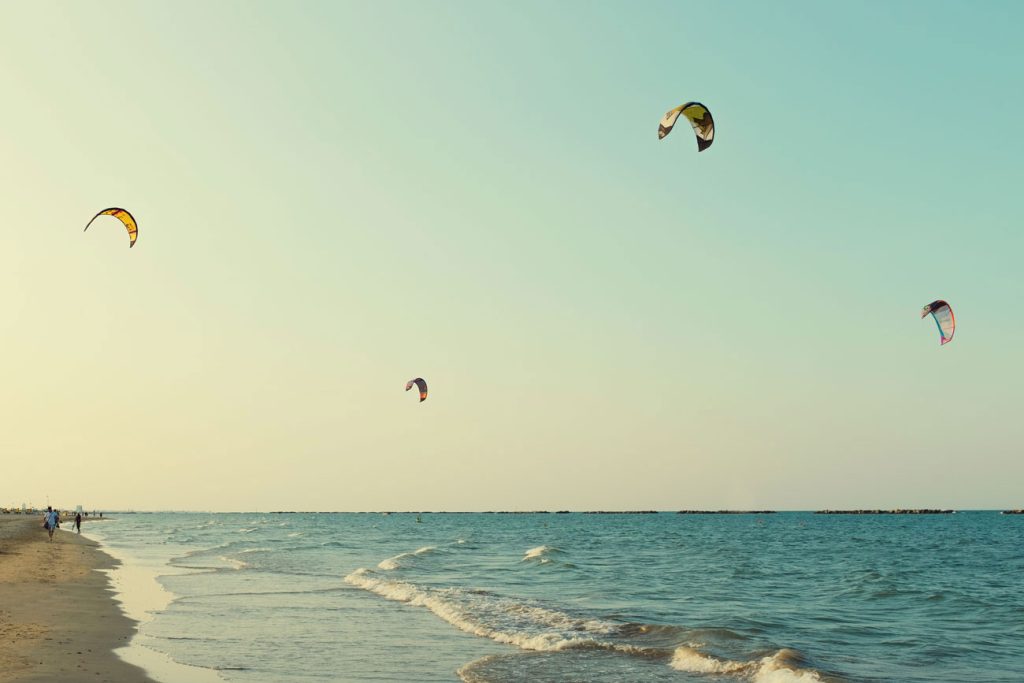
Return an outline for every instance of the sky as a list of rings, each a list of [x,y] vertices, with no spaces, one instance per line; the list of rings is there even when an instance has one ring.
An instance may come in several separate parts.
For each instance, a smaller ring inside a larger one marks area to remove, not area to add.
[[[1018,40],[1024,5],[1011,2],[299,2],[176,1],[8,4],[1,26],[0,231],[0,504],[150,510],[806,509],[853,507],[999,508],[1024,506],[1022,295],[1024,48]],[[699,155],[688,127],[659,142],[656,125],[666,110],[693,99],[708,105],[716,121],[715,145]],[[940,297],[953,305],[959,329],[946,347],[920,309]],[[115,219],[87,220],[107,206],[127,207],[140,223],[135,248]],[[431,397],[422,405],[403,385],[417,375],[430,382]]]

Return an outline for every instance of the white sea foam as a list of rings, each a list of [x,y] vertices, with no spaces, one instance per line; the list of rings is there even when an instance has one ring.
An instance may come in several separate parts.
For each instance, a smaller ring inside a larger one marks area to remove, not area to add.
[[[429,553],[437,549],[432,546],[426,546],[418,549],[412,552],[402,553],[394,557],[383,560],[378,564],[378,568],[385,570],[394,570],[404,566],[407,561],[415,557]]]
[[[634,647],[609,641],[602,637],[614,632],[615,625],[600,620],[580,619],[562,612],[485,593],[452,588],[433,588],[380,578],[373,570],[359,569],[345,577],[346,582],[392,600],[427,608],[439,617],[463,631],[528,650],[549,651],[589,647],[635,651]]]
[[[522,561],[537,560],[544,560],[546,555],[561,553],[560,549],[550,546],[543,545],[527,550]]]
[[[812,669],[800,667],[793,663],[795,653],[791,650],[783,649],[770,656],[762,658],[757,664],[757,668],[752,679],[753,683],[820,683],[822,679],[818,672]]]
[[[737,661],[720,657],[701,651],[701,644],[692,641],[673,650],[640,646],[622,642],[623,625],[596,619],[582,618],[526,601],[504,597],[485,591],[451,587],[442,589],[388,578],[395,575],[361,567],[344,578],[345,582],[388,599],[428,609],[439,617],[462,631],[527,650],[552,651],[593,648],[633,655],[662,657],[671,653],[670,666],[676,670],[699,674],[709,674],[759,683],[819,683],[823,680],[817,672],[802,666],[799,653],[783,648],[769,656]],[[381,562],[377,569],[389,572],[414,557],[432,551],[431,546],[401,554]],[[541,546],[527,550],[523,560],[542,560],[545,554],[561,552],[556,547]],[[650,627],[660,629],[681,627]]]
[[[680,646],[674,652],[669,665],[678,670],[691,673],[712,674],[730,674],[741,675],[755,683],[820,683],[822,680],[817,671],[799,667],[795,662],[797,658],[792,650],[782,649],[772,655],[749,661],[734,661],[720,658],[701,652],[693,646]]]
[[[674,652],[669,665],[678,670],[693,673],[735,673],[749,669],[750,663],[725,660],[703,653],[691,646],[680,646]]]

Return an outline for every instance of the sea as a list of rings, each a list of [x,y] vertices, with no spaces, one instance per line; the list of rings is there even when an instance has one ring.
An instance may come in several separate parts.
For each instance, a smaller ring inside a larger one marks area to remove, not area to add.
[[[118,653],[165,683],[308,683],[330,681],[501,682],[746,681],[761,683],[868,681],[1024,682],[1024,515],[1003,515],[994,510],[935,515],[827,515],[797,512],[728,515],[539,513],[121,513],[112,521],[86,523],[84,532],[122,562],[110,575],[125,612],[140,622],[137,636]]]

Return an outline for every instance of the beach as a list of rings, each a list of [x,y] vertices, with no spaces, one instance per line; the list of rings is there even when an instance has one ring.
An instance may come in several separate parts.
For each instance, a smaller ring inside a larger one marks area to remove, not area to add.
[[[82,681],[146,683],[152,681],[142,670],[123,661],[114,653],[114,649],[126,645],[134,633],[135,623],[123,615],[110,590],[108,576],[99,570],[110,569],[117,563],[98,548],[96,543],[69,531],[57,530],[51,543],[38,516],[5,515],[0,517],[0,683],[26,682],[69,683]]]

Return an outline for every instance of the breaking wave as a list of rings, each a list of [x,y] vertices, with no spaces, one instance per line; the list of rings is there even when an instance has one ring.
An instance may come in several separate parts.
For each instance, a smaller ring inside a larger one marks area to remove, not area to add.
[[[614,648],[618,645],[601,637],[615,632],[616,625],[601,620],[577,618],[562,612],[480,591],[474,591],[455,588],[433,588],[380,578],[373,570],[359,569],[344,578],[347,583],[392,600],[426,608],[460,630],[524,649],[546,651],[585,647]]]
[[[384,570],[394,570],[402,567],[411,559],[434,551],[436,548],[432,546],[427,546],[418,549],[412,552],[402,553],[396,556],[383,560],[378,564],[378,568]]]
[[[670,662],[671,667],[680,671],[703,674],[723,674],[741,677],[754,683],[820,683],[824,680],[816,670],[806,667],[802,658],[796,651],[789,649],[781,649],[771,655],[747,661],[735,661],[718,657],[702,652],[693,646],[683,645],[676,649]]]
[[[527,550],[524,555],[523,560],[524,561],[536,560],[541,561],[549,559],[549,556],[563,553],[559,548],[543,545]]]
[[[428,609],[440,618],[464,632],[537,653],[601,651],[606,656],[623,655],[642,658],[666,672],[671,670],[760,683],[822,683],[828,679],[807,664],[799,653],[789,649],[738,658],[725,657],[705,651],[705,641],[721,644],[734,643],[725,650],[734,652],[745,637],[728,629],[688,628],[670,625],[623,623],[600,618],[575,615],[525,599],[502,596],[489,591],[455,587],[434,587],[394,579],[387,573],[420,556],[436,549],[431,546],[383,560],[376,570],[360,568],[345,577],[344,582],[390,600]],[[500,660],[486,658],[461,668],[459,674],[463,681],[488,681],[484,668],[500,665]],[[540,560],[546,555],[560,552],[556,547],[540,546],[526,551],[524,560]]]

